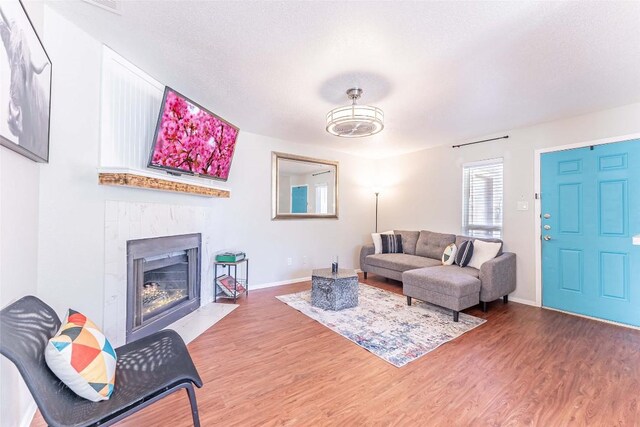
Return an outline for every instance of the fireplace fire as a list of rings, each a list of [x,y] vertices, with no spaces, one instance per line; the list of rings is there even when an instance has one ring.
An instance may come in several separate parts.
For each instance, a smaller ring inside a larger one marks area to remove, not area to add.
[[[128,284],[127,301],[127,342],[141,338],[163,328],[199,307],[200,303],[200,270],[201,234],[192,234],[127,241]]]
[[[154,313],[163,311],[166,308],[179,302],[187,297],[185,289],[173,289],[169,290],[164,288],[157,282],[148,282],[143,285],[142,293],[143,303],[143,317],[151,317]]]

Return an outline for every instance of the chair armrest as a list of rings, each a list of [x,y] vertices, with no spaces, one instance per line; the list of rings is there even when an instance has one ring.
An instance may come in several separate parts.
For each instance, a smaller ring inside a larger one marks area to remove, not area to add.
[[[493,259],[482,264],[480,270],[481,289],[480,296],[480,300],[486,302],[492,301],[514,291],[516,287],[516,255],[513,253],[506,252],[501,255]]]
[[[360,252],[360,269],[364,272],[366,272],[365,266],[366,264],[365,259],[368,255],[372,255],[375,253],[375,249],[373,244],[369,244],[367,245],[363,245]]]

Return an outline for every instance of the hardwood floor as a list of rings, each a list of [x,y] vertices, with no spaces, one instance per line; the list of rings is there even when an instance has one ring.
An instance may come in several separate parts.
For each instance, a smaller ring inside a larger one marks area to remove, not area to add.
[[[433,425],[529,425],[552,426],[577,425],[640,425],[640,331],[625,328],[511,302],[503,304],[501,300],[490,303],[488,314],[475,307],[464,312],[489,320],[484,324],[401,368],[396,368],[278,300],[274,296],[310,288],[310,282],[254,291],[240,302],[240,307],[190,344],[189,349],[205,385],[197,391],[202,426]],[[191,426],[187,394],[182,390],[122,422],[118,426]],[[364,282],[401,294],[401,284],[371,275]],[[38,414],[32,426],[45,425]]]

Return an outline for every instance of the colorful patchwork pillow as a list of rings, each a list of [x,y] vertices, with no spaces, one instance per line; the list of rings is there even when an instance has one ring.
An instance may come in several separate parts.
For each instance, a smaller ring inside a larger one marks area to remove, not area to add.
[[[116,362],[116,354],[110,343],[96,325],[83,314],[70,309],[68,313],[66,321],[55,336],[50,339],[45,349],[45,361],[54,374],[79,396],[95,402],[108,399],[113,392],[115,380]]]

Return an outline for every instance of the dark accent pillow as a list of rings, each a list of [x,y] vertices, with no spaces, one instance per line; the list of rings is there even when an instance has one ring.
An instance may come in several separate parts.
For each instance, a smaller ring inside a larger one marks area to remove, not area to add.
[[[473,253],[473,243],[471,240],[467,240],[460,245],[456,254],[455,259],[455,263],[461,267],[466,267],[470,261],[472,257]]]
[[[382,253],[403,253],[402,240],[402,236],[399,234],[381,234],[382,246]]]

